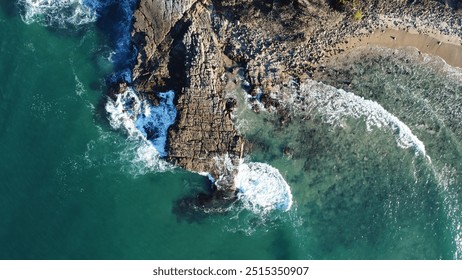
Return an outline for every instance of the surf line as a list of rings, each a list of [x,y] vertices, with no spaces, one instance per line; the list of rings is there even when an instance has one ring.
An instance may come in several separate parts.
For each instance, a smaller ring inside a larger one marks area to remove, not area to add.
[[[394,133],[396,142],[399,147],[404,149],[413,148],[416,156],[420,155],[424,157],[431,163],[431,159],[428,155],[424,144],[412,131],[408,126],[388,111],[375,101],[365,99],[352,93],[312,80],[308,80],[300,85],[300,95],[305,98],[294,99],[294,107],[297,114],[312,114],[317,112],[322,118],[324,122],[336,126],[341,126],[342,120],[351,117],[358,119],[364,118],[368,131],[372,131],[373,128],[388,128]]]

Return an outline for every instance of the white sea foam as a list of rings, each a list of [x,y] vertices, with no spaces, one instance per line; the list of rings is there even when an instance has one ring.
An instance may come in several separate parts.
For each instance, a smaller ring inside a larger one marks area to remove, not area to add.
[[[141,176],[147,174],[151,172],[163,172],[171,170],[175,167],[173,166],[161,158],[160,157],[158,152],[156,149],[149,141],[141,139],[136,140],[128,138],[124,145],[121,145],[122,149],[119,155],[120,160],[124,163],[122,167],[122,171],[126,172],[136,177]]]
[[[321,114],[324,121],[335,126],[341,126],[342,122],[348,117],[359,118],[364,118],[369,131],[375,128],[389,128],[394,132],[396,140],[398,146],[405,149],[409,148],[413,148],[416,154],[426,157],[430,160],[426,153],[425,145],[418,137],[414,135],[409,127],[395,116],[384,109],[381,105],[374,101],[368,100],[349,92],[311,80],[301,84],[301,94],[304,98],[304,102],[295,102],[295,106],[298,112],[304,112],[313,113],[316,111]]]
[[[176,109],[173,104],[174,92],[171,91],[159,94],[159,106],[152,105],[147,99],[143,99],[141,95],[136,93],[132,88],[128,88],[125,92],[118,94],[116,100],[109,100],[106,105],[106,110],[109,114],[109,119],[111,126],[115,129],[122,129],[126,131],[130,140],[137,144],[136,151],[129,151],[137,154],[136,158],[133,160],[133,164],[138,165],[143,162],[149,170],[155,170],[162,171],[171,167],[160,158],[166,155],[165,147],[168,127],[174,123],[176,115]]]
[[[76,85],[75,86],[76,90],[75,88],[76,93],[78,96],[82,96],[85,92],[85,88],[83,84],[78,77],[75,72],[74,70],[74,76]]]
[[[215,184],[218,190],[223,189],[223,185],[227,186],[233,182],[229,181],[233,178],[233,175],[231,175],[237,171],[237,167],[235,163],[228,153],[225,154],[221,156],[218,156],[214,157],[215,165],[216,170],[218,170],[220,174],[219,177],[214,180],[214,184]]]
[[[66,28],[80,26],[97,21],[101,14],[107,17],[114,17],[118,20],[111,26],[110,31],[112,40],[111,45],[113,52],[111,56],[111,61],[118,68],[111,78],[116,82],[122,79],[130,83],[132,80],[131,66],[136,58],[136,52],[131,43],[131,31],[133,12],[139,0],[18,0],[18,4],[21,9],[21,17],[26,24],[37,23],[46,26],[51,26],[59,28]],[[111,6],[111,14],[108,15],[107,8]]]
[[[245,207],[255,213],[265,213],[277,209],[284,211],[288,211],[292,205],[292,194],[289,186],[277,169],[264,163],[255,163],[241,163],[239,166],[238,173],[235,179],[235,184],[239,191],[238,193],[238,197]]]
[[[97,13],[96,10],[85,4],[83,0],[19,0],[18,3],[23,9],[21,16],[24,22],[28,24],[36,22],[45,25],[52,25],[60,27],[64,27],[68,25],[81,25],[96,21],[97,17]]]
[[[167,133],[168,129],[175,121],[177,111],[173,103],[174,95],[174,91],[167,91],[169,92],[159,93],[160,101],[159,106],[151,106],[147,101],[142,102],[142,111],[138,115],[135,124],[136,128],[149,140],[150,140],[161,156],[166,156],[165,146],[167,139]]]
[[[28,24],[36,22],[46,26],[52,25],[59,27],[65,27],[69,25],[82,25],[97,21],[100,12],[111,4],[117,3],[124,14],[124,19],[125,23],[121,24],[120,28],[124,25],[130,26],[130,22],[132,17],[132,12],[138,0],[52,0],[18,0],[18,3],[23,10],[21,16],[24,22]],[[118,42],[118,44],[125,44],[125,42]]]

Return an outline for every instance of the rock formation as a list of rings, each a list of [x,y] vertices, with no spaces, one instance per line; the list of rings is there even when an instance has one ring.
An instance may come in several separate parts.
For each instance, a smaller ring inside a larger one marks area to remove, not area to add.
[[[279,112],[281,123],[289,121],[290,117],[287,113],[284,100],[296,97],[300,81],[310,77],[315,72],[322,72],[324,59],[342,51],[338,46],[350,36],[360,36],[381,28],[394,27],[386,25],[383,16],[401,19],[398,23],[394,22],[396,28],[418,28],[414,20],[428,18],[428,23],[443,33],[460,33],[460,24],[442,31],[441,26],[451,27],[455,12],[434,1],[422,0],[426,5],[418,5],[411,1],[363,1],[350,5],[350,9],[361,10],[362,18],[358,20],[345,10],[338,7],[338,1],[316,0],[232,0],[228,1],[210,0],[141,0],[135,13],[132,37],[138,52],[137,62],[133,70],[133,85],[137,91],[145,93],[151,100],[156,101],[156,92],[174,89],[176,93],[175,103],[178,111],[176,124],[169,129],[167,161],[192,171],[209,173],[216,180],[217,188],[233,194],[235,169],[248,146],[233,124],[231,113],[237,101],[225,91],[226,81],[225,74],[238,68],[243,71],[251,95],[258,96],[267,107]],[[436,11],[433,19],[429,11]]]
[[[142,1],[135,15],[133,37],[139,49],[138,62],[134,69],[135,86],[137,91],[154,94],[159,89],[174,89],[177,94],[176,102],[178,113],[177,122],[169,131],[168,143],[169,148],[167,160],[177,165],[192,171],[210,173],[215,180],[218,187],[227,190],[233,190],[234,167],[238,165],[244,144],[242,137],[238,134],[231,119],[231,114],[235,101],[225,96],[224,89],[225,84],[222,79],[225,69],[224,45],[213,28],[211,11],[209,7],[210,3],[199,1]]]

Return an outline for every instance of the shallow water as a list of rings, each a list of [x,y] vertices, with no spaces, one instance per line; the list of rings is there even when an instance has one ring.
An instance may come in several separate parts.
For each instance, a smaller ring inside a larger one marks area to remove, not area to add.
[[[332,101],[350,96],[349,108],[358,108],[357,95],[376,102],[385,112],[399,120],[424,146],[430,161],[412,146],[405,148],[398,141],[400,133],[391,126],[368,125],[368,110],[359,110],[360,115],[342,114],[332,122],[323,102],[311,107],[311,114],[302,113],[294,106],[295,117],[288,126],[279,126],[275,116],[267,113],[255,114],[246,108],[244,92],[239,91],[241,110],[236,113],[239,126],[253,145],[253,152],[245,161],[250,166],[255,162],[268,164],[287,182],[293,199],[290,209],[263,211],[251,200],[235,202],[225,211],[211,213],[185,207],[189,198],[208,189],[210,184],[207,177],[172,168],[160,173],[158,166],[162,161],[151,155],[157,152],[140,137],[130,137],[126,130],[115,130],[106,111],[105,85],[108,78],[115,72],[122,76],[127,64],[117,64],[117,57],[130,57],[131,51],[118,46],[121,29],[109,36],[103,15],[99,21],[63,27],[41,22],[23,23],[21,8],[0,3],[0,54],[2,86],[0,90],[0,177],[0,258],[5,259],[359,259],[461,259],[462,247],[460,194],[461,168],[461,92],[459,72],[429,58],[423,62],[409,53],[379,57],[373,53],[359,59],[351,57],[335,67],[349,70],[340,78],[338,73],[316,85],[306,96],[333,94]],[[106,8],[111,1],[101,1]]]
[[[437,58],[417,56],[417,52],[412,50],[362,49],[346,57],[338,58],[335,64],[329,65],[324,84],[310,81],[302,83],[300,92],[294,95],[295,104],[292,110],[295,117],[288,126],[279,126],[276,118],[266,113],[260,116],[243,113],[245,132],[254,145],[253,159],[270,163],[281,171],[292,189],[296,211],[302,223],[297,229],[301,239],[309,240],[305,248],[313,258],[422,259],[461,258],[460,242],[462,217],[460,210],[461,192],[460,128],[461,104],[461,70],[449,67]],[[342,89],[326,85],[331,84]]]

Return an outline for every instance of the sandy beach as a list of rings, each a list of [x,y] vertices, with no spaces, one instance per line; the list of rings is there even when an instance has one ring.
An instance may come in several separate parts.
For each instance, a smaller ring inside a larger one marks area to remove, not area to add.
[[[347,51],[360,46],[375,46],[391,48],[396,48],[413,47],[417,48],[420,52],[440,57],[447,63],[452,66],[462,68],[462,46],[458,37],[441,35],[435,33],[430,35],[420,34],[416,32],[393,29],[384,29],[382,30],[377,30],[366,36],[349,38],[345,43],[339,45],[339,48]]]

